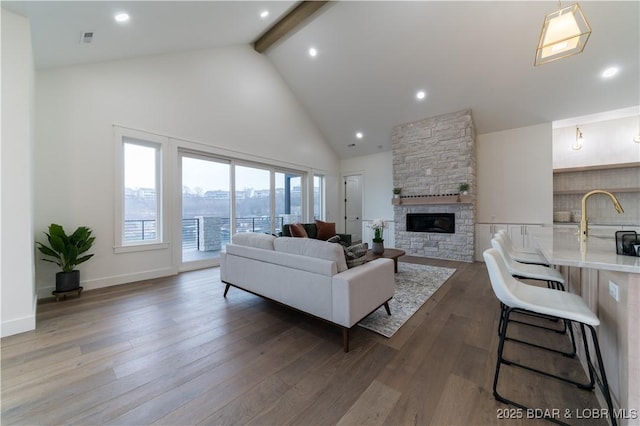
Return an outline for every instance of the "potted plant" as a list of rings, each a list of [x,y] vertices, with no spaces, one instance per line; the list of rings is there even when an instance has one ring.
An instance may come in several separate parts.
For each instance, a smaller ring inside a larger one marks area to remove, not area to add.
[[[374,236],[372,242],[373,242],[372,246],[372,250],[374,254],[382,254],[384,251],[384,244],[383,246],[384,240],[383,238],[384,222],[382,219],[377,219],[372,222],[371,227],[374,231]]]
[[[459,186],[459,193],[463,195],[466,195],[468,192],[469,188],[469,184],[465,182],[466,183],[460,183]]]
[[[402,188],[396,187],[397,188],[393,188],[393,194],[394,198],[399,198],[402,190]]]
[[[95,239],[90,228],[82,226],[77,228],[71,235],[67,235],[62,226],[55,224],[51,224],[46,233],[48,241],[48,245],[43,243],[37,242],[39,251],[46,256],[43,260],[57,264],[63,271],[56,273],[56,292],[62,292],[74,290],[80,288],[80,276],[79,271],[74,269],[76,266],[90,259],[94,254],[86,254],[93,244]]]

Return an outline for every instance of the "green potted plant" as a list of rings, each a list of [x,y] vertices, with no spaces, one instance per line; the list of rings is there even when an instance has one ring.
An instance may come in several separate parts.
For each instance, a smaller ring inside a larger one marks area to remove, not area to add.
[[[74,269],[76,266],[90,259],[94,254],[85,254],[92,246],[95,240],[93,236],[90,228],[83,226],[77,228],[71,235],[67,235],[62,226],[55,224],[51,224],[46,233],[48,241],[48,245],[37,241],[39,251],[45,256],[44,261],[51,262],[57,264],[63,271],[56,273],[56,292],[62,292],[74,290],[80,288],[80,276],[79,271]]]
[[[466,183],[460,183],[459,186],[459,193],[463,195],[467,194],[469,189],[469,184],[465,182]]]
[[[393,194],[394,198],[399,198],[402,190],[403,189],[399,187],[395,187],[394,189],[393,187]]]

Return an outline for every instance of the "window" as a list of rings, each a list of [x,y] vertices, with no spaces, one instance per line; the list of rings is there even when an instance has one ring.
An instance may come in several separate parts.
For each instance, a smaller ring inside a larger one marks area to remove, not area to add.
[[[277,235],[281,231],[283,224],[302,222],[303,211],[302,196],[302,175],[295,173],[275,172],[276,205],[275,218],[275,231]]]
[[[164,181],[163,148],[169,142],[166,138],[127,129],[116,128],[117,166],[117,185],[116,192],[118,196],[115,215],[116,219],[115,232],[116,252],[123,248],[141,247],[141,249],[162,248],[154,245],[163,243],[163,236],[167,234],[164,221]]]
[[[162,187],[159,183],[160,147],[155,144],[142,143],[125,138],[123,143],[124,155],[124,212],[123,243],[152,241],[156,243],[159,239],[158,225],[160,216],[159,191]]]
[[[325,177],[321,175],[314,175],[313,182],[313,209],[314,219],[323,220],[325,219]]]

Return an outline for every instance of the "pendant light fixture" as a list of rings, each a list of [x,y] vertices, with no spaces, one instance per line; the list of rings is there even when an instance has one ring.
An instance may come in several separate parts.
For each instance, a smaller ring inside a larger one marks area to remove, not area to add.
[[[584,140],[583,134],[579,128],[580,127],[576,127],[576,137],[575,142],[572,146],[573,151],[574,150],[579,150],[582,148],[582,144]]]
[[[591,33],[591,29],[578,3],[564,8],[563,9],[559,0],[557,11],[547,14],[544,21],[538,44],[534,65],[536,66],[574,55],[582,52]]]

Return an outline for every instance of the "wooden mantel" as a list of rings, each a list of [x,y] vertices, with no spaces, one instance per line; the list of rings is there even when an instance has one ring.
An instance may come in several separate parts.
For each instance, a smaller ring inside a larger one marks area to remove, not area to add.
[[[467,194],[463,195],[454,194],[456,195],[441,195],[419,196],[406,196],[392,199],[392,205],[424,205],[447,204],[471,204],[472,202],[471,196]]]

